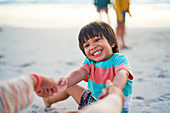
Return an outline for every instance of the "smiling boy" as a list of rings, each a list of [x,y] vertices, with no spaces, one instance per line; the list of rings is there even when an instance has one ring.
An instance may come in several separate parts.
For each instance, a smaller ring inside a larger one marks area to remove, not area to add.
[[[59,90],[60,90],[55,96],[47,98],[44,98],[45,106],[50,107],[53,103],[67,99],[70,96],[72,96],[79,106],[79,109],[81,109],[85,106],[91,104],[99,99],[98,97],[100,96],[103,89],[106,88],[106,82],[107,80],[111,80],[115,86],[122,89],[123,92],[125,97],[125,101],[124,106],[122,110],[122,112],[127,113],[129,110],[131,102],[132,96],[133,75],[132,75],[130,66],[128,60],[128,58],[124,55],[119,53],[119,50],[117,40],[114,32],[111,26],[104,22],[96,21],[88,24],[81,29],[79,35],[78,40],[79,38],[79,47],[86,57],[84,61],[82,66],[78,69],[71,72],[67,77],[59,79],[57,83]],[[88,89],[76,84],[83,80],[84,80],[89,83],[88,84]]]

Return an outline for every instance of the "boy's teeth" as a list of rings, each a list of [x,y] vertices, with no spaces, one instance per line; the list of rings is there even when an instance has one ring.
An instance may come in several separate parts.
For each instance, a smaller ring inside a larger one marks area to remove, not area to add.
[[[101,53],[101,49],[100,51],[98,51],[93,54],[94,56]]]

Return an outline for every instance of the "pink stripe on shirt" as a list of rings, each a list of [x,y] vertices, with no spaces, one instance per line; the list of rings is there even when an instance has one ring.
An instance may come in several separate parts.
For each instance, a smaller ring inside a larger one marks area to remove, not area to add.
[[[21,90],[22,101],[22,105],[21,109],[22,109],[26,106],[25,103],[26,103],[25,100],[26,99],[25,94],[26,96],[24,89],[24,84],[22,82],[18,81],[19,86]]]
[[[90,79],[92,80],[99,84],[105,84],[107,80],[109,80],[113,81],[113,80],[115,76],[115,71],[114,67],[109,67],[109,69],[97,68],[96,67],[94,71],[93,69],[91,70]]]
[[[17,112],[18,103],[18,99],[16,90],[15,89],[11,84],[7,82],[7,83],[12,90],[14,95],[15,103],[15,113]]]
[[[130,73],[129,74],[128,80],[133,80],[133,76],[130,70],[132,69],[126,65],[122,64],[116,67],[116,72],[122,69],[126,70]]]
[[[28,98],[28,106],[31,102],[32,98],[30,86],[27,80],[25,78],[23,79],[27,86]]]
[[[115,70],[114,66],[107,68],[109,69],[100,68],[96,68],[94,64],[91,64],[87,65],[89,64],[85,64],[82,66],[80,67],[84,69],[89,73],[90,77],[90,79],[95,82],[99,84],[105,84],[108,79],[112,81],[113,81],[113,80],[115,76],[117,71],[123,69],[128,71],[129,73],[129,75],[128,80],[132,80],[133,78],[133,77],[130,70],[131,70],[130,67],[129,67],[126,65],[122,64],[116,67],[116,68]],[[87,82],[89,77],[86,77],[85,80]]]
[[[112,81],[113,81],[113,80],[115,76],[115,70],[113,66],[111,67],[108,68],[110,69],[99,68],[95,68],[95,66],[96,65],[92,64],[87,65],[89,64],[84,64],[81,68],[85,69],[86,70],[87,70],[90,75],[90,79],[95,82],[99,84],[105,84],[108,79]],[[84,78],[87,79],[84,81],[88,80],[88,77]]]
[[[93,64],[91,64],[87,65],[89,64],[85,64],[80,67],[81,68],[85,69],[89,74],[90,72],[91,67],[90,69],[91,66],[88,66]],[[93,66],[94,68],[94,65]]]
[[[0,93],[2,97],[4,103],[5,113],[8,113],[8,106],[7,101],[2,88],[0,88]]]

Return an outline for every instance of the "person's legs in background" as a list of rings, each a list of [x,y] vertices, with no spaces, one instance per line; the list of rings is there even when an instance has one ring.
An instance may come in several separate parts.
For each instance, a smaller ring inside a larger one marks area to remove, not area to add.
[[[117,24],[116,33],[119,43],[120,50],[121,49],[123,49],[128,48],[125,43],[124,36],[125,38],[125,15],[126,11],[122,12],[123,17],[123,21],[121,22],[117,21]]]

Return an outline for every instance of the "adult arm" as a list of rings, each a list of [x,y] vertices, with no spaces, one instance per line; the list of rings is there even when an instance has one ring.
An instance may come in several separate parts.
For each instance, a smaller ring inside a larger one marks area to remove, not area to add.
[[[24,77],[22,77],[15,79],[4,81],[0,82],[0,112],[3,113],[15,113],[19,111],[27,106],[32,102],[33,98],[33,93],[34,89],[32,79],[28,76]],[[36,80],[35,81],[36,83]]]
[[[38,80],[37,77],[33,76],[23,76],[21,77],[12,79],[3,81],[0,82],[0,113],[14,113],[18,112],[27,106],[32,103],[33,97],[33,93],[38,84]],[[40,90],[42,88],[48,89],[48,91],[51,90],[55,92],[57,88],[56,88],[54,80],[48,77],[43,76],[39,76],[41,81],[40,88],[39,86]]]
[[[103,97],[103,96],[105,97],[101,100],[97,102],[82,109],[83,110],[79,112],[81,113],[105,113],[107,110],[107,113],[121,113],[121,111],[124,101],[124,97],[122,92],[120,88],[117,88],[109,79],[106,83],[106,89],[102,91],[101,97]],[[103,95],[107,94],[107,96],[105,96]]]

